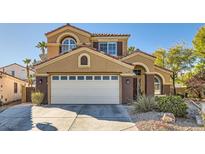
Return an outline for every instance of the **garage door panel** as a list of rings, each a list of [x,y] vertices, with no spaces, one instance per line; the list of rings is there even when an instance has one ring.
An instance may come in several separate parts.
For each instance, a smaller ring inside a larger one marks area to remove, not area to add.
[[[119,80],[51,80],[51,103],[54,104],[119,104]]]
[[[95,98],[91,99],[89,97],[89,100],[84,98],[78,98],[80,97],[76,98],[77,97],[70,98],[64,97],[66,98],[60,97],[56,98],[55,96],[55,98],[51,98],[52,100],[52,104],[119,104],[119,102],[115,100],[117,99],[115,98],[112,99],[107,97],[103,98],[99,98],[93,99]]]

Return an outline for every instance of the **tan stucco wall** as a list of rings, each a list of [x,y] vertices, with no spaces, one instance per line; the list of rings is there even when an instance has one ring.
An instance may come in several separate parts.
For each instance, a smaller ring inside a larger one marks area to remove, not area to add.
[[[154,59],[148,58],[146,57],[148,56],[144,56],[140,54],[136,54],[136,55],[122,61],[124,61],[130,63],[140,63],[144,64],[148,67],[150,72],[154,72]]]
[[[165,84],[172,84],[170,75],[173,74],[171,72],[164,70],[155,66],[154,67],[154,72],[160,73],[158,74],[161,78],[161,75],[164,79],[166,81],[162,83]]]
[[[22,95],[22,86],[27,84],[25,83],[27,82],[22,81],[12,77],[5,75],[4,74],[2,79],[0,79],[0,86],[2,85],[2,88],[0,87],[0,100],[2,95],[3,96],[3,100],[2,98],[3,103],[11,102],[16,100],[20,100]],[[14,93],[14,82],[18,83],[17,84],[17,93]]]
[[[127,54],[127,45],[128,37],[94,37],[88,34],[81,31],[75,29],[71,27],[64,27],[64,28],[58,31],[54,32],[54,33],[47,36],[48,54],[48,58],[51,58],[56,56],[59,55],[59,38],[60,40],[60,41],[66,37],[69,36],[75,39],[76,39],[78,45],[85,44],[89,46],[92,46],[92,43],[95,42],[122,42],[123,47],[122,52],[123,56],[126,56]]]
[[[48,55],[47,53],[48,58],[51,58],[56,56],[60,54],[59,53],[60,45],[56,44],[57,45],[48,45],[47,47],[48,51]]]
[[[148,66],[149,72],[150,73],[159,75],[162,79],[163,80],[163,84],[172,84],[170,75],[172,74],[171,72],[158,67],[154,65],[154,60],[156,59],[146,56],[148,55],[142,55],[144,54],[140,53],[135,55],[128,58],[123,60],[123,59],[121,60],[129,63],[138,64],[138,62],[140,67],[140,64],[145,65],[146,65],[147,68]]]
[[[48,72],[63,73],[65,72],[78,73],[92,72],[97,73],[107,72],[108,74],[109,72],[116,73],[132,73],[132,69],[113,62],[114,60],[115,59],[109,60],[91,52],[97,52],[95,51],[87,51],[92,49],[85,48],[81,48],[77,50],[79,51],[72,51],[75,52],[75,53],[69,56],[65,55],[64,54],[65,58],[63,58],[48,65],[41,68],[38,68],[37,66],[36,70],[37,74],[44,74]],[[88,68],[79,68],[78,65],[78,56],[85,53],[88,54],[90,57],[90,65],[92,65]]]
[[[47,38],[47,42],[50,43],[57,43],[57,38],[63,34],[69,32],[67,33],[72,33],[76,35],[80,41],[82,43],[86,43],[90,42],[90,38],[77,32],[70,29],[68,29],[64,31],[56,34],[56,35],[51,36]],[[64,35],[62,38],[62,39],[68,36],[70,35]]]

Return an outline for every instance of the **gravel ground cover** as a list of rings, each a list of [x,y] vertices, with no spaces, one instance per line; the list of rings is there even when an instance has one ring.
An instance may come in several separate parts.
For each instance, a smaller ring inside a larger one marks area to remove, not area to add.
[[[134,112],[134,107],[132,106],[126,106],[128,112],[133,122],[135,122],[136,126],[137,126],[138,130],[145,131],[204,131],[205,129],[204,127],[198,126],[195,119],[195,115],[199,114],[197,108],[191,104],[188,104],[189,110],[188,108],[188,113],[186,118],[176,118],[176,122],[172,124],[169,123],[165,123],[161,121],[161,117],[162,117],[164,113],[160,112],[153,111],[144,113],[138,113]]]

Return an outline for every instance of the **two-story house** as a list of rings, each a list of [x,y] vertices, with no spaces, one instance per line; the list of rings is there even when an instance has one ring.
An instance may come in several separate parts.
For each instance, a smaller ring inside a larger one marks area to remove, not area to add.
[[[0,71],[6,73],[10,75],[18,78],[23,80],[27,80],[27,74],[26,67],[23,66],[16,63],[14,63],[9,65],[1,67],[0,66]],[[34,70],[30,69],[29,73],[33,76],[35,74]]]
[[[129,34],[94,34],[68,24],[65,25],[45,34],[47,38],[48,58],[49,59],[35,66],[36,72],[36,88],[45,94],[44,102],[51,104],[115,104],[128,103],[142,95],[169,95],[171,83],[170,79],[171,71],[155,65],[154,64],[155,57],[139,50],[137,50],[131,54],[127,53]]]

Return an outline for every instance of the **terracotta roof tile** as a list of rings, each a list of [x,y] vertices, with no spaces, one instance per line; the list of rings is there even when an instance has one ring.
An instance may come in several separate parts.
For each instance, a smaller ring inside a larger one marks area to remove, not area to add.
[[[118,37],[123,36],[130,37],[130,34],[116,34],[102,33],[93,33],[92,36],[95,37]]]
[[[140,53],[142,53],[151,57],[156,58],[156,57],[152,55],[140,50],[141,49],[138,49],[136,50],[130,54],[126,55],[128,56],[121,57],[124,58],[133,54]]]
[[[84,32],[90,34],[91,36],[91,33],[89,32],[74,26],[68,23],[64,25],[53,30],[49,32],[45,33],[45,35],[47,35],[54,32],[67,26],[69,26]]]
[[[94,37],[117,37],[124,36],[128,37],[131,35],[129,34],[115,34],[101,33],[91,33],[89,32],[74,26],[68,23],[64,25],[53,30],[46,33],[44,34],[47,35],[54,32],[67,26],[69,26],[84,32],[89,34]]]

